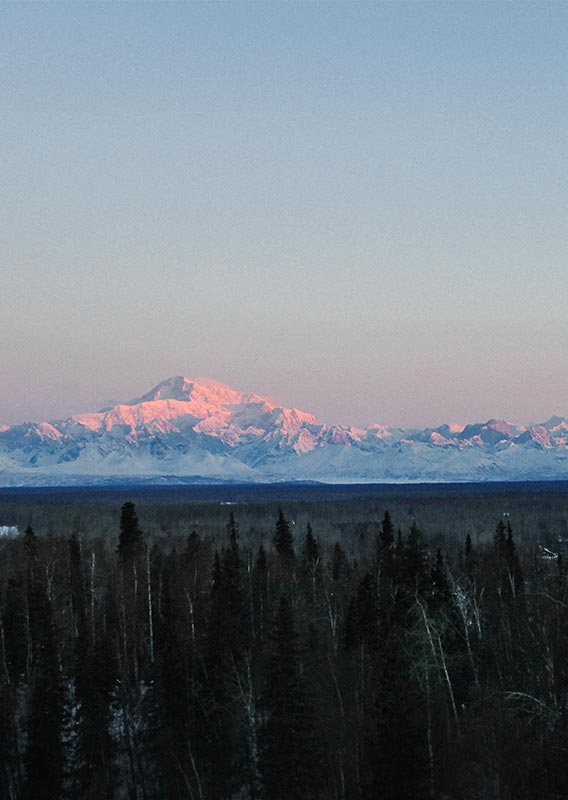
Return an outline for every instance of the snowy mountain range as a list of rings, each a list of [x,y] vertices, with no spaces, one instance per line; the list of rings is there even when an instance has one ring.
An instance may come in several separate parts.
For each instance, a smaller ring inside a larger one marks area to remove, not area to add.
[[[164,483],[218,481],[261,482],[281,481],[366,482],[526,480],[568,479],[568,420],[556,416],[539,425],[520,427],[499,419],[463,426],[443,425],[435,429],[410,430],[374,425],[367,428],[323,424],[312,415],[254,394],[246,394],[209,379],[191,380],[179,375],[164,381],[147,393],[127,403],[118,404],[95,413],[78,414],[62,421],[36,422],[0,427],[0,486],[35,485],[61,485],[143,481]]]

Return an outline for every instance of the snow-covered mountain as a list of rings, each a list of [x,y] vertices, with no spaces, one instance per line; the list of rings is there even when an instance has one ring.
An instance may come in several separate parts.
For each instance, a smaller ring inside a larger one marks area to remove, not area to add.
[[[568,478],[568,420],[556,416],[541,424],[523,428],[501,420],[459,426],[451,423],[432,430],[404,430],[375,424],[366,429],[321,423],[309,413],[283,407],[263,396],[242,393],[210,379],[193,380],[180,376],[168,379],[137,399],[92,413],[79,414],[62,421],[34,422],[0,428],[0,485],[49,485],[118,482],[128,480],[171,482],[197,480],[258,482],[303,480],[333,482],[539,480]]]

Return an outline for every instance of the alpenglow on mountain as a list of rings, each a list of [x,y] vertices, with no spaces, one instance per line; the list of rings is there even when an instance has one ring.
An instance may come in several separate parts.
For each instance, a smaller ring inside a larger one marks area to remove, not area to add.
[[[499,420],[461,426],[444,425],[435,429],[405,430],[376,424],[365,429],[320,423],[313,414],[282,407],[265,397],[243,393],[209,379],[193,380],[180,376],[165,380],[149,392],[129,402],[93,413],[78,414],[62,421],[34,422],[0,428],[0,485],[66,485],[133,481],[177,483],[216,481],[247,482],[311,481],[355,483],[360,482],[537,480],[568,478],[568,420],[556,416],[539,425],[523,427]]]

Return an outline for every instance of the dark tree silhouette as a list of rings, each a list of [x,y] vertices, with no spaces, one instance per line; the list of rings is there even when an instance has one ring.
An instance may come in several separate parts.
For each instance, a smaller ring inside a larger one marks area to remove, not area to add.
[[[307,528],[304,546],[304,551],[303,555],[304,559],[308,565],[312,566],[320,559],[320,549],[316,539],[313,535],[311,523],[308,523]]]
[[[140,529],[137,513],[134,503],[130,502],[125,502],[121,509],[120,529],[118,551],[120,560],[123,565],[129,564],[140,553],[143,535]]]
[[[62,736],[63,714],[63,686],[57,653],[51,606],[42,587],[36,583],[32,590],[31,604],[35,621],[35,633],[32,686],[27,726],[26,775],[24,787],[24,800],[58,800],[63,794],[63,751]]]
[[[262,751],[261,756],[261,769],[267,796],[274,800],[307,800],[318,796],[319,765],[316,739],[313,724],[313,712],[309,704],[307,688],[303,680],[297,634],[291,605],[286,596],[281,596],[274,625],[273,647],[267,671],[267,683],[264,701],[266,721],[261,734]]]
[[[295,555],[294,546],[294,541],[293,536],[290,530],[290,526],[281,509],[280,508],[276,528],[274,542],[275,548],[280,556],[286,559],[293,559]]]

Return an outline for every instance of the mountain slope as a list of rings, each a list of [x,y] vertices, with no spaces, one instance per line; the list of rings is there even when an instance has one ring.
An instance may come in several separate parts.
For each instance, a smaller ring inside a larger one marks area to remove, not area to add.
[[[451,424],[416,432],[374,425],[366,429],[323,424],[312,415],[293,408],[285,408],[266,397],[238,391],[210,379],[191,380],[181,375],[164,381],[136,399],[93,413],[79,414],[62,421],[38,422],[0,428],[0,485],[48,485],[135,480],[165,481],[186,480],[265,481],[312,480],[333,482],[534,480],[568,478],[568,421],[562,417],[553,417],[540,425],[524,428],[499,419],[462,426]]]

